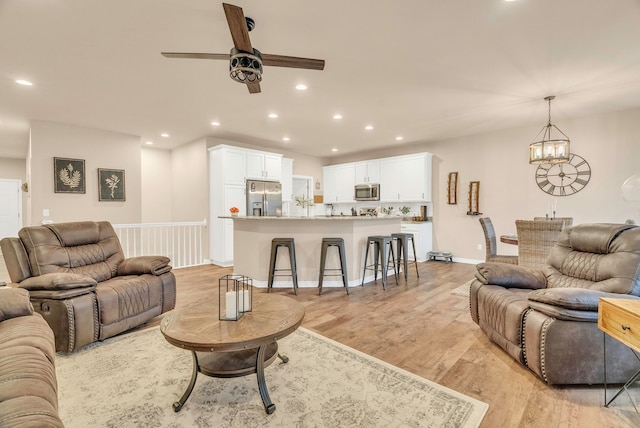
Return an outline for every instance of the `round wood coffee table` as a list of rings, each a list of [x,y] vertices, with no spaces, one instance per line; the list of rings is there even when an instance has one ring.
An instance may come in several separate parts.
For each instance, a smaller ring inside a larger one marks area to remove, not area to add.
[[[273,362],[276,356],[287,362],[287,358],[279,355],[277,341],[295,331],[301,323],[305,312],[303,305],[288,297],[276,295],[254,294],[253,310],[244,314],[239,321],[222,321],[218,319],[218,301],[212,301],[204,307],[193,309],[187,308],[175,310],[162,320],[160,329],[166,340],[173,345],[191,351],[193,356],[193,370],[191,380],[182,397],[173,404],[174,411],[179,412],[192,392],[198,373],[214,377],[236,377],[256,373],[259,391],[267,414],[273,413],[277,407],[270,400],[264,377],[264,368]]]

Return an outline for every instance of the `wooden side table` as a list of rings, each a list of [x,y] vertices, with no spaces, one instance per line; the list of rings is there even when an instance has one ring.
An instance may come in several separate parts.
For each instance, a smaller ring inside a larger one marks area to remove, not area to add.
[[[640,343],[640,300],[619,298],[600,298],[598,312],[598,328],[608,335],[628,346],[639,361]],[[604,385],[605,407],[607,407],[624,391],[628,393],[628,387],[640,378],[640,370],[636,371],[634,374],[611,399],[607,402],[606,361],[606,339],[603,346],[604,353]],[[633,400],[631,400],[637,413],[640,414]]]

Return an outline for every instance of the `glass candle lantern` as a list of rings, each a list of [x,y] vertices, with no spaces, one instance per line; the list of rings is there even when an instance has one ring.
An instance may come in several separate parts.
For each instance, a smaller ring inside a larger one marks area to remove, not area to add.
[[[232,321],[237,321],[243,316],[245,312],[251,312],[252,308],[252,279],[246,276],[229,274],[224,276],[219,279],[219,320]]]

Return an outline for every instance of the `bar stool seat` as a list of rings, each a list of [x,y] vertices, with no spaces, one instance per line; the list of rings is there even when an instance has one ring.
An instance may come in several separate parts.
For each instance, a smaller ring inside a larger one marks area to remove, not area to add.
[[[366,270],[374,270],[374,281],[376,281],[379,268],[377,267],[380,265],[383,287],[386,291],[387,275],[390,261],[392,263],[395,277],[396,285],[398,280],[394,249],[393,248],[391,236],[374,235],[367,238],[366,250],[365,253],[362,286],[364,285]],[[372,244],[374,245],[373,255],[374,257],[374,263],[367,265],[369,249]]]
[[[413,262],[415,266],[417,278],[419,275],[417,261],[417,255],[415,247],[415,242],[413,233],[394,233],[390,236],[396,241],[396,249],[398,266],[402,260],[404,271],[405,282],[408,277],[408,248],[409,240],[411,240],[413,250],[414,258]]]
[[[296,296],[298,290],[297,271],[294,238],[273,238],[271,244],[270,263],[270,267],[268,281],[268,288],[267,292],[270,292],[273,286],[274,278],[277,276],[291,276],[293,281],[294,293]],[[276,269],[277,255],[279,248],[288,248],[289,256],[290,268]],[[275,272],[287,271],[290,273],[278,274]]]
[[[322,292],[323,280],[324,276],[342,276],[342,279],[347,295],[349,294],[348,283],[346,257],[346,253],[344,239],[342,238],[323,238],[322,241],[319,278],[318,292],[319,296]],[[337,247],[340,259],[340,268],[329,268],[325,269],[327,251],[331,247]],[[326,270],[331,272],[340,271],[340,273],[330,274],[325,274]]]

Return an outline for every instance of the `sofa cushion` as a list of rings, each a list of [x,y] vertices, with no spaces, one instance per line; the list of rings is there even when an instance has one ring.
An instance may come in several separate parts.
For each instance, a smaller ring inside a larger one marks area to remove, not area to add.
[[[0,287],[0,322],[8,319],[33,314],[33,308],[31,303],[30,303],[28,291],[23,289],[7,287]]]
[[[541,271],[516,265],[503,263],[496,263],[490,262],[488,263],[481,263],[477,265],[477,271],[475,275],[478,280],[484,284],[498,285],[509,288],[537,289],[546,287],[546,279],[544,275]]]
[[[33,276],[49,273],[75,273],[90,276],[99,282],[109,279],[116,275],[118,265],[125,259],[116,234],[109,222],[78,222],[41,226],[26,227],[20,230],[19,236],[23,243],[28,256]]]
[[[640,264],[640,228],[632,225],[594,224],[583,224],[565,230],[561,233],[556,246],[551,250],[548,260],[549,266],[546,271],[548,288],[583,288],[613,293],[640,295],[640,278],[637,271]]]

